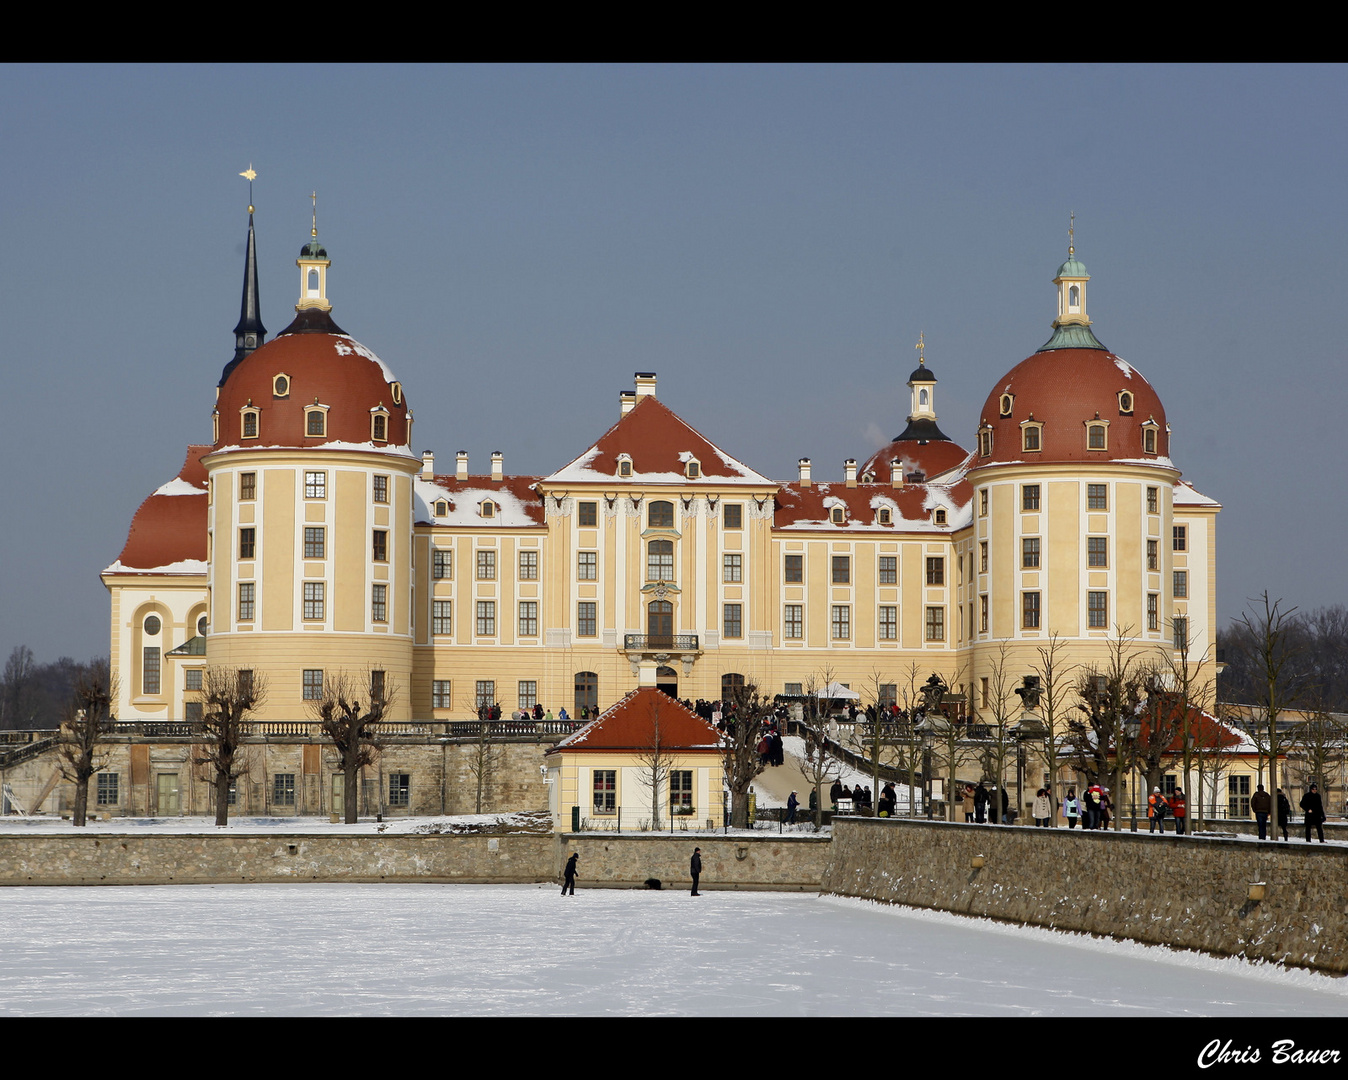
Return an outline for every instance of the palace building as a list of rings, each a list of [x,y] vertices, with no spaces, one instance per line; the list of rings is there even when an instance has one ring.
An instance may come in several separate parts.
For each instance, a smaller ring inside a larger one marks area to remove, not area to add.
[[[467,719],[483,704],[557,711],[606,708],[639,688],[656,687],[684,699],[717,699],[742,682],[785,695],[833,679],[871,698],[897,700],[935,671],[977,716],[998,656],[1020,677],[1053,634],[1070,664],[1103,664],[1109,641],[1120,633],[1163,658],[1211,654],[1215,638],[1215,502],[1184,481],[1170,455],[1171,429],[1162,401],[1141,373],[1098,341],[1086,308],[1088,274],[1072,249],[1053,279],[1058,300],[1051,338],[991,387],[968,451],[938,427],[935,375],[922,359],[907,381],[912,400],[903,432],[861,464],[847,459],[840,480],[817,480],[807,458],[793,480],[773,480],[723,451],[658,400],[656,374],[641,372],[616,404],[613,426],[549,476],[507,475],[501,452],[476,474],[461,450],[449,472],[413,449],[411,401],[391,367],[334,322],[327,252],[314,231],[297,258],[301,284],[293,322],[269,341],[259,313],[252,207],[237,345],[217,384],[209,444],[189,446],[181,470],[140,505],[120,557],[101,574],[111,598],[111,645],[119,720],[191,720],[207,665],[264,673],[269,690],[259,720],[307,720],[327,681],[339,675],[380,681],[393,692],[395,721]]]

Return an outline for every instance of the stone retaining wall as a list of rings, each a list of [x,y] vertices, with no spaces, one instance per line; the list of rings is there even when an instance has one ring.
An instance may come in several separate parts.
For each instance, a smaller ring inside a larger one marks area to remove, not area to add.
[[[1343,973],[1348,972],[1348,858],[1342,848],[1302,843],[1261,843],[1230,839],[981,826],[904,820],[840,819],[834,823],[833,850],[821,885],[825,892],[1166,945]],[[1266,882],[1265,899],[1249,899],[1251,882]],[[982,868],[972,866],[976,855],[985,858]]]

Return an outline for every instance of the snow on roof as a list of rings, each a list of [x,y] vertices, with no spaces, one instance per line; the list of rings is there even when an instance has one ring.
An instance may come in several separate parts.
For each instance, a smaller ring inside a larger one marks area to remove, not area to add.
[[[370,442],[353,442],[336,440],[302,447],[306,452],[312,450],[343,450],[379,453],[390,456],[408,458],[419,461],[420,457],[412,452],[407,445],[398,445]],[[279,444],[261,445],[250,443],[246,445],[238,444],[227,444],[214,449],[212,453],[224,453],[241,451],[276,450],[295,451],[297,446]]]
[[[1174,485],[1173,504],[1179,506],[1206,506],[1221,507],[1219,502],[1199,492],[1188,481],[1177,481]]]
[[[207,489],[193,484],[179,477],[161,486],[154,491],[153,495],[164,496],[202,495],[207,493]]]
[[[805,487],[798,482],[781,484],[777,497],[774,528],[778,530],[857,531],[888,533],[910,531],[946,534],[965,527],[972,521],[972,489],[961,471],[949,473],[950,483],[909,483],[897,488],[882,483],[862,484],[849,488],[844,484],[817,482]],[[845,508],[845,521],[840,525],[832,523],[830,511],[836,507]],[[878,520],[879,509],[890,509],[893,514],[891,525],[881,525]],[[935,524],[935,509],[947,510],[947,523]]]
[[[720,734],[712,725],[679,702],[654,687],[646,686],[631,691],[598,717],[551,748],[545,753],[579,752],[650,751],[654,740],[654,722],[658,716],[661,750],[672,752],[720,752]]]
[[[371,350],[353,338],[349,335],[335,335],[339,338],[334,345],[335,351],[340,355],[349,355],[354,354],[362,356],[374,362],[379,366],[386,381],[391,383],[398,381],[396,377],[382,359]]]
[[[508,476],[498,481],[481,476],[460,480],[453,476],[436,476],[432,482],[419,476],[414,479],[415,518],[417,523],[456,527],[499,528],[539,527],[544,524],[542,501],[534,489],[539,478],[531,476]],[[481,504],[488,499],[497,507],[492,517],[481,516]],[[434,503],[444,500],[448,503],[449,514],[438,516],[433,513]]]
[[[204,576],[207,572],[207,564],[205,560],[186,559],[161,566],[149,568],[126,566],[119,560],[105,568],[101,573],[108,574],[167,575],[197,575]]]
[[[1111,358],[1118,369],[1123,373],[1125,377],[1131,379],[1135,370],[1126,361],[1114,354],[1110,354]]]

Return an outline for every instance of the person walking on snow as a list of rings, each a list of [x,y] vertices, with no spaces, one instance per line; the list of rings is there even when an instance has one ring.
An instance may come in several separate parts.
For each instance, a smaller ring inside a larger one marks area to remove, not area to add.
[[[564,883],[562,889],[562,895],[567,895],[569,889],[570,895],[574,896],[576,873],[577,875],[578,852],[573,852],[567,862],[565,867],[564,876]]]
[[[701,895],[698,891],[699,880],[702,868],[702,861],[700,855],[700,847],[695,847],[690,862],[690,871],[692,883],[691,895],[696,896]]]

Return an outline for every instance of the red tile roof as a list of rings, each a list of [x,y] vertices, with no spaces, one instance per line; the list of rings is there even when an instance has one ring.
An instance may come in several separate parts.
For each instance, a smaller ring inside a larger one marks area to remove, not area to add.
[[[630,692],[597,718],[550,749],[547,754],[582,752],[649,751],[655,743],[655,726],[658,718],[660,745],[663,751],[678,753],[719,753],[719,732],[708,722],[662,691],[652,687],[642,687]]]
[[[207,477],[201,458],[212,451],[211,446],[191,445],[176,479],[145,499],[134,516],[126,543],[117,561],[107,573],[143,573],[191,560],[204,562],[207,554]],[[184,493],[178,494],[161,493],[175,489]]]

